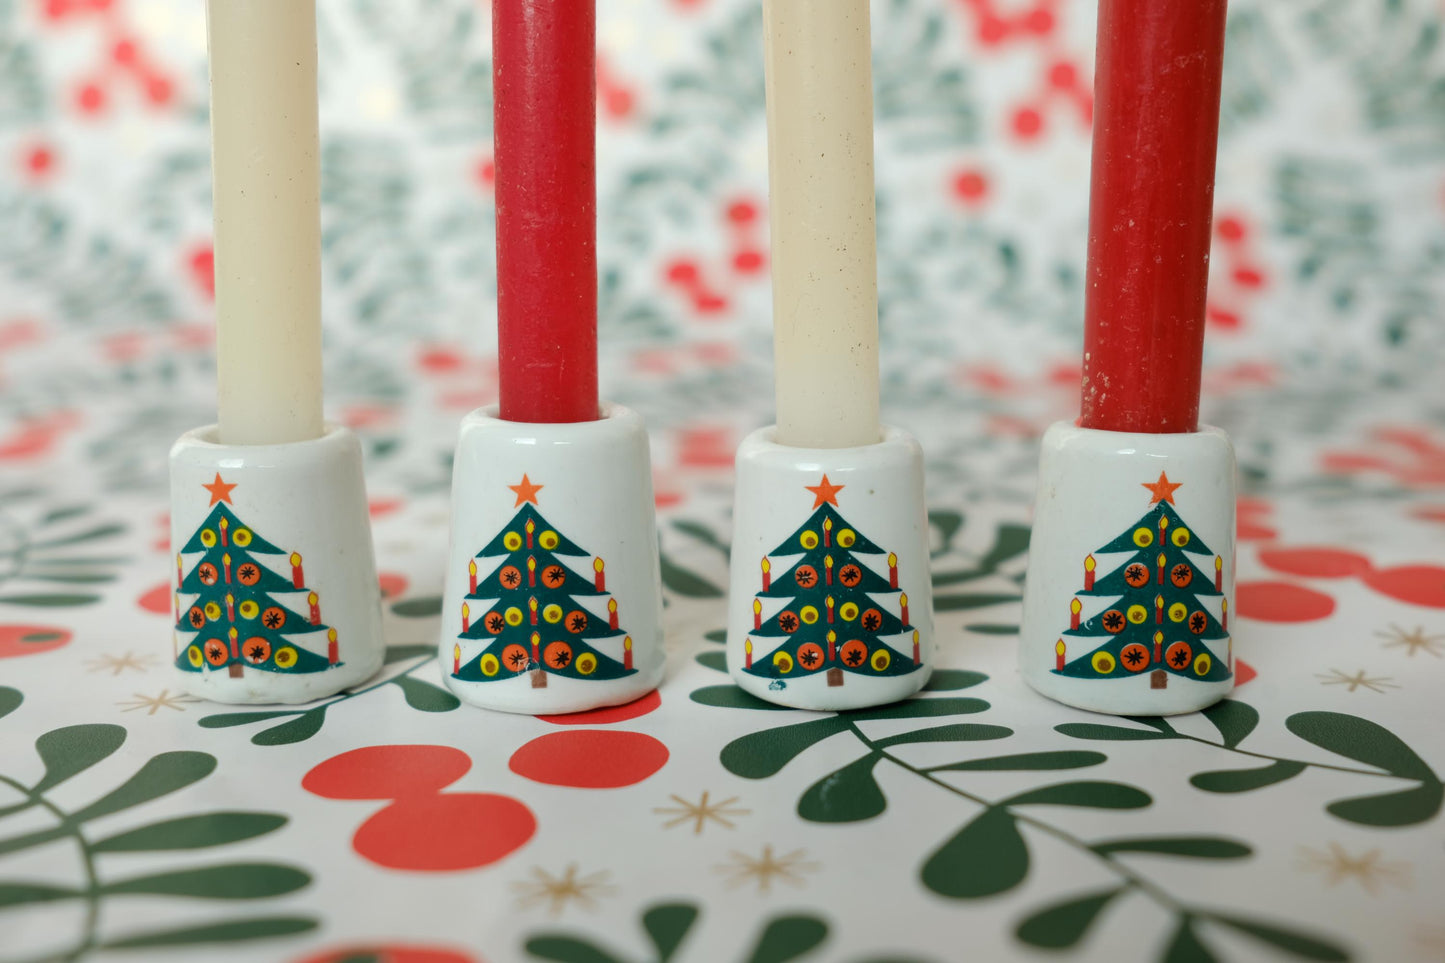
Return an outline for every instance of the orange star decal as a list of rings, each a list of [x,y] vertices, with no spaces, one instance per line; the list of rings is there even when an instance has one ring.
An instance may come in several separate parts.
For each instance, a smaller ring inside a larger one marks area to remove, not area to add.
[[[217,471],[214,481],[208,484],[203,483],[202,487],[211,494],[211,500],[208,507],[213,506],[221,502],[232,504],[230,496],[233,489],[237,487],[238,483],[225,483]]]
[[[1142,487],[1150,490],[1153,496],[1150,505],[1163,501],[1174,505],[1173,494],[1177,488],[1182,487],[1183,483],[1172,483],[1168,480],[1166,472],[1161,471],[1158,481],[1153,483],[1141,483]]]
[[[814,510],[826,504],[838,505],[836,498],[838,492],[847,486],[831,484],[825,473],[819,486],[803,486],[815,495]]]
[[[506,486],[513,491],[516,497],[514,508],[520,507],[529,502],[534,505],[538,505],[536,494],[545,486],[531,483],[528,475],[524,473],[523,479],[519,484]]]

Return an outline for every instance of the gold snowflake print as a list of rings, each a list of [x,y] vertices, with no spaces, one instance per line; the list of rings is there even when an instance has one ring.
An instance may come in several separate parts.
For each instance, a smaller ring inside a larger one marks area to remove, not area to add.
[[[1316,674],[1316,678],[1320,679],[1322,685],[1342,685],[1347,686],[1347,691],[1352,693],[1362,687],[1378,693],[1383,693],[1388,689],[1397,689],[1401,687],[1393,683],[1392,677],[1367,677],[1363,668],[1352,675],[1346,673],[1338,669],[1332,669],[1326,674]]]
[[[193,697],[182,693],[171,694],[168,689],[162,689],[159,694],[150,697],[136,692],[131,700],[117,701],[116,705],[122,707],[122,712],[130,712],[145,709],[148,716],[154,716],[162,708],[184,711],[184,705],[201,701]]]
[[[771,845],[765,845],[760,857],[752,857],[737,851],[731,852],[729,861],[715,867],[716,871],[727,877],[728,887],[736,887],[751,883],[756,885],[758,893],[766,895],[770,893],[774,878],[800,888],[807,883],[803,874],[819,871],[819,864],[806,860],[806,850],[796,850],[781,856],[775,856]]]
[[[1355,880],[1370,895],[1377,895],[1386,884],[1408,890],[1411,881],[1409,864],[1383,861],[1380,849],[1373,849],[1360,856],[1351,856],[1337,843],[1330,842],[1324,851],[1301,846],[1299,864],[1301,870],[1325,875],[1327,885],[1332,887],[1346,880]]]
[[[1392,623],[1387,631],[1376,632],[1375,637],[1387,639],[1382,648],[1405,648],[1407,655],[1413,657],[1418,651],[1438,658],[1445,657],[1445,635],[1426,635],[1423,627],[1418,626],[1411,632],[1407,632],[1401,627]]]
[[[546,904],[551,916],[559,916],[573,901],[582,909],[590,910],[596,907],[598,898],[611,895],[617,890],[608,881],[609,873],[605,871],[579,876],[577,864],[569,864],[561,876],[556,876],[538,867],[533,868],[530,879],[512,883],[512,888],[518,895],[518,903],[524,910]]]
[[[732,797],[716,802],[710,801],[710,793],[704,790],[699,801],[694,804],[674,794],[669,797],[678,805],[654,808],[654,814],[673,817],[664,822],[664,828],[671,828],[692,822],[694,835],[701,835],[706,824],[711,820],[728,829],[736,828],[729,818],[750,814],[750,810],[737,807],[738,797]]]
[[[87,659],[85,665],[90,673],[108,672],[113,676],[118,676],[127,670],[145,672],[156,664],[156,657],[151,654],[136,654],[128,651],[121,655],[106,654]]]

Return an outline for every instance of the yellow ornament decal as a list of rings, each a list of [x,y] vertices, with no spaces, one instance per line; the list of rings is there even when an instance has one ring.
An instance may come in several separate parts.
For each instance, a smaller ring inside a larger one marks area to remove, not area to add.
[[[1129,622],[1136,625],[1144,623],[1148,617],[1148,613],[1145,607],[1141,605],[1136,604],[1129,607],[1126,614]]]
[[[1116,667],[1116,662],[1113,656],[1105,651],[1100,651],[1095,653],[1091,659],[1091,663],[1096,672],[1102,675],[1107,675],[1112,673]]]
[[[513,606],[506,609],[504,614],[504,618],[507,624],[513,627],[521,625],[523,618],[523,614],[520,608]]]
[[[252,532],[246,528],[238,528],[232,536],[235,546],[243,548],[247,547],[252,543],[253,537]]]
[[[549,529],[541,533],[538,542],[543,549],[550,551],[556,549],[560,543],[560,536],[554,531]]]
[[[596,671],[598,663],[596,656],[590,653],[584,653],[578,656],[574,664],[577,671],[582,675],[589,675]]]
[[[782,674],[786,674],[792,671],[794,664],[792,657],[787,652],[779,651],[773,657],[773,663],[776,669]]]
[[[802,533],[800,537],[800,542],[803,548],[810,551],[818,546],[819,542],[819,536],[814,532],[810,530]]]
[[[543,617],[545,621],[551,624],[555,624],[562,620],[563,614],[562,608],[558,605],[554,603],[546,606],[543,610]]]
[[[819,617],[819,613],[816,607],[809,605],[803,607],[800,612],[800,618],[806,624],[811,625],[816,623]]]
[[[1169,617],[1174,623],[1182,622],[1187,618],[1188,614],[1187,606],[1180,602],[1176,602],[1169,607],[1168,612]]]
[[[219,620],[221,612],[219,604],[213,601],[205,603],[204,611],[208,620],[213,622]]]
[[[1210,657],[1207,653],[1200,653],[1196,658],[1194,664],[1194,671],[1198,676],[1203,677],[1208,675],[1212,667],[1212,661]]]
[[[295,665],[298,660],[298,655],[296,650],[291,647],[287,646],[276,650],[274,656],[274,662],[280,668],[289,668]]]
[[[217,537],[215,532],[208,528],[200,531],[200,540],[203,545],[208,548],[215,546],[217,542]]]
[[[239,607],[239,612],[242,617],[249,620],[256,618],[259,613],[259,605],[253,600],[244,600]]]
[[[1173,544],[1177,547],[1181,548],[1187,545],[1190,541],[1191,535],[1187,528],[1180,527],[1174,530],[1170,537]]]
[[[888,649],[879,647],[873,654],[870,660],[873,669],[880,673],[886,671],[891,661],[891,659]]]
[[[845,548],[850,548],[856,543],[857,537],[855,531],[849,528],[845,528],[838,533],[837,540],[840,547]]]
[[[523,541],[522,536],[516,532],[508,531],[503,538],[503,545],[509,551],[515,551],[521,548]]]
[[[194,645],[190,645],[187,650],[187,659],[193,667],[198,668],[202,665],[203,657],[200,647]]]
[[[487,653],[482,656],[480,660],[480,669],[483,674],[488,677],[496,676],[500,669],[500,663],[498,658],[493,653]]]
[[[1133,534],[1133,540],[1136,545],[1141,548],[1146,548],[1153,544],[1154,536],[1153,531],[1148,527],[1138,527]]]
[[[854,603],[850,601],[843,604],[839,611],[841,618],[846,622],[850,622],[856,619],[859,613],[859,607]]]

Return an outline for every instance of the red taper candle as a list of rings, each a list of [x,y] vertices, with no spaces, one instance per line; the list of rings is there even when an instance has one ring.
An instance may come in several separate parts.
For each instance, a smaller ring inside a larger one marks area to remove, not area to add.
[[[599,413],[597,387],[596,126],[596,0],[493,0],[494,150],[497,241],[500,415],[505,420],[538,423],[595,421]]]
[[[328,631],[328,663],[333,666],[339,663],[339,646],[336,628],[330,628]]]
[[[1093,429],[1155,433],[1189,433],[1197,428],[1226,10],[1226,0],[1161,3],[1156,0],[1099,0],[1081,426]]]

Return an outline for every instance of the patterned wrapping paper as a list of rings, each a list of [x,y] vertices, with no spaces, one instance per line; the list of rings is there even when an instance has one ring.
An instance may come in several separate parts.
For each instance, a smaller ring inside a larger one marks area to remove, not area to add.
[[[732,448],[770,413],[764,122],[758,8],[736,0],[604,0],[599,85],[604,387],[653,425],[671,664],[659,697],[589,718],[514,718],[457,707],[432,660],[445,552],[450,452],[458,419],[494,397],[487,9],[471,0],[324,0],[322,8],[328,407],[364,435],[392,661],[375,683],[311,708],[246,711],[186,701],[169,672],[165,451],[176,435],[211,418],[209,190],[202,5],[171,0],[0,1],[0,413],[0,959],[746,961],[1033,959],[1428,959],[1444,957],[1440,686],[1445,682],[1445,403],[1438,388],[1445,243],[1442,9],[1432,0],[1238,0],[1231,12],[1211,297],[1205,418],[1233,433],[1242,461],[1236,696],[1213,712],[1170,721],[1106,719],[1047,703],[1016,679],[1013,651],[1038,432],[1075,411],[1088,159],[1091,5],[1081,0],[878,0],[875,19],[885,415],[919,435],[927,453],[942,673],[928,693],[898,708],[846,716],[769,710],[740,696],[720,671]]]

